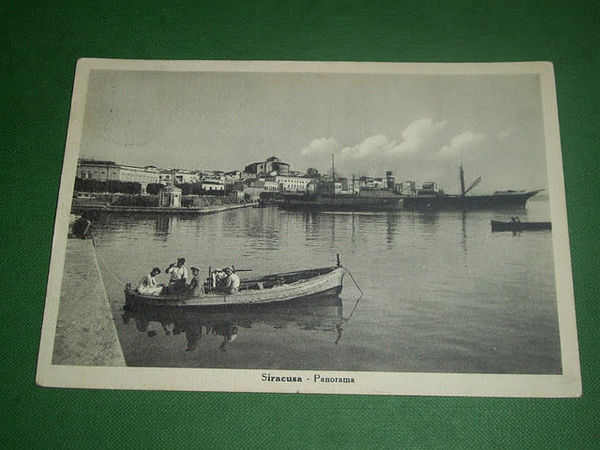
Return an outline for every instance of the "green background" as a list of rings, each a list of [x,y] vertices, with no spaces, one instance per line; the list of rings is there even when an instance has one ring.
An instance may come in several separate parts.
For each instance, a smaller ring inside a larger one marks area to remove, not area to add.
[[[2,281],[0,343],[0,445],[19,447],[262,447],[412,447],[516,447],[583,448],[598,445],[599,359],[600,312],[599,305],[599,179],[598,146],[600,73],[599,66],[600,19],[598,2],[513,1],[297,2],[293,1],[247,2],[241,1],[197,2],[119,1],[11,2],[2,4],[0,17],[1,59],[1,197]],[[320,60],[430,62],[548,60],[555,64],[584,395],[578,399],[517,399],[296,395],[41,389],[34,382],[53,227],[75,66],[77,57],[156,59]]]

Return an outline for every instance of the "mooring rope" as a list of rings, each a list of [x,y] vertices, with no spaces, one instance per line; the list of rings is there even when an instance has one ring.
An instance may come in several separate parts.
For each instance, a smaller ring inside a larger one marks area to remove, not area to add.
[[[352,273],[347,269],[346,269],[352,280],[359,291],[360,292],[360,296],[358,297],[350,314],[346,320],[346,321],[350,319],[352,316],[358,305],[359,301],[363,298],[364,294],[364,293],[355,279]]]
[[[342,317],[342,320],[336,324],[336,329],[338,333],[338,336],[335,342],[336,346],[342,338],[343,325],[351,319],[360,301],[364,297],[364,293],[355,279],[351,271],[344,267],[343,267],[350,276],[355,285],[359,291],[360,295],[355,302],[351,312],[348,317]]]
[[[113,274],[104,260],[98,252],[96,252],[96,257],[97,255],[98,260],[100,260],[104,266],[105,269],[108,274],[122,286],[125,286],[125,283],[118,278]],[[94,248],[97,248],[95,239],[96,238],[92,237],[92,241]]]

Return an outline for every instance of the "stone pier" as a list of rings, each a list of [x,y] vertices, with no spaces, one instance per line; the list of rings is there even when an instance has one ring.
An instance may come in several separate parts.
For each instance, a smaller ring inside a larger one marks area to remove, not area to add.
[[[118,337],[110,306],[100,272],[92,240],[68,239],[55,339],[53,354],[53,364],[96,366],[126,366],[125,361]]]

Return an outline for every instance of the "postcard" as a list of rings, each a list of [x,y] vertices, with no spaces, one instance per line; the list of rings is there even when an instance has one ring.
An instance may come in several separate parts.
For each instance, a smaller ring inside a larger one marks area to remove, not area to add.
[[[382,63],[251,61],[168,61],[81,59],[77,64],[55,226],[36,382],[49,387],[347,394],[544,397],[575,397],[582,394],[554,73],[552,63]]]

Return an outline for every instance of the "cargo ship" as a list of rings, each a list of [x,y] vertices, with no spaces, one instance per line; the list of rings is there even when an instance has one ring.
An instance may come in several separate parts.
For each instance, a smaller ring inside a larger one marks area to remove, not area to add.
[[[468,210],[525,208],[527,200],[542,190],[526,191],[509,191],[497,191],[492,194],[486,195],[474,195],[470,196],[442,194],[427,196],[402,196],[405,210],[457,210],[461,211]]]
[[[461,188],[461,194],[447,194],[433,190],[425,193],[417,191],[416,195],[400,195],[403,200],[404,209],[411,210],[456,210],[460,211],[490,209],[512,209],[516,208],[521,209],[525,208],[527,200],[543,190],[541,189],[528,191],[520,190],[513,190],[497,191],[491,194],[477,195],[466,195],[480,183],[482,177],[478,177],[468,188],[465,188],[463,164],[459,166],[459,173]]]
[[[281,196],[279,204],[284,209],[301,209],[331,211],[346,211],[350,212],[361,211],[436,210],[453,210],[458,211],[492,209],[521,209],[526,207],[526,201],[544,189],[528,191],[518,190],[497,191],[492,194],[480,195],[468,195],[470,191],[480,183],[481,177],[477,178],[469,187],[465,188],[464,171],[461,163],[459,172],[461,187],[461,194],[446,194],[433,188],[417,190],[411,193],[399,192],[390,183],[385,189],[360,188],[359,192],[337,194],[333,192],[323,192],[318,189],[314,192],[298,194],[288,193]],[[385,174],[391,176],[391,171]],[[437,183],[428,183],[432,185]]]

